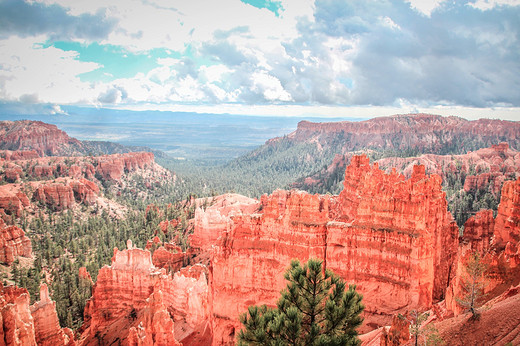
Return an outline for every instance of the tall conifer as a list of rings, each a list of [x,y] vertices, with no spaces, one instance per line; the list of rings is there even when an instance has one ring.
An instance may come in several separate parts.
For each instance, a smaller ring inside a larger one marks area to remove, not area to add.
[[[238,335],[238,345],[358,345],[360,342],[357,331],[363,320],[360,315],[364,308],[361,302],[362,296],[355,291],[355,286],[351,285],[347,289],[344,281],[329,270],[323,271],[321,261],[311,258],[302,268],[299,261],[293,260],[290,268],[285,272],[285,277],[288,282],[287,287],[282,292],[276,308],[271,308],[264,306],[250,306],[247,312],[239,317],[244,327]]]

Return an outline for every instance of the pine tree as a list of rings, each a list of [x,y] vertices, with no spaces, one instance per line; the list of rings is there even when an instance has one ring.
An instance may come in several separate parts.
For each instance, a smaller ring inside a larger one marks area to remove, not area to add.
[[[485,273],[487,269],[487,265],[483,261],[480,254],[475,252],[470,255],[465,264],[465,272],[462,277],[461,281],[462,295],[456,298],[457,303],[467,311],[471,312],[473,318],[478,318],[479,314],[478,309],[480,305],[479,299],[483,296],[484,289],[487,284]]]
[[[322,271],[322,262],[311,258],[302,268],[298,260],[293,260],[290,267],[285,274],[285,278],[288,282],[287,287],[282,292],[276,308],[271,308],[264,306],[250,306],[248,312],[239,317],[244,327],[238,335],[238,345],[359,345],[357,329],[363,321],[360,315],[364,308],[361,302],[362,296],[356,292],[355,286],[350,285],[347,291],[345,282],[329,270]]]

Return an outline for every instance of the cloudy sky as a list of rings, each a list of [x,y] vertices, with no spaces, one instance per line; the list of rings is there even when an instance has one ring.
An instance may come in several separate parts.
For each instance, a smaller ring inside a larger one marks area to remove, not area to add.
[[[151,109],[239,114],[369,116],[420,111],[432,113],[461,115],[468,118],[489,117],[520,120],[520,0],[407,0],[395,1],[373,0],[123,0],[117,1],[95,0],[0,0],[0,102],[33,109],[40,104],[53,112],[60,112],[60,105],[79,105],[128,109]]]

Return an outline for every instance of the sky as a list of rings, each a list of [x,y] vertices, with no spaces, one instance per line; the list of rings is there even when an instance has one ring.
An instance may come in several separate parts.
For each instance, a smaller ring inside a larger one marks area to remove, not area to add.
[[[460,116],[470,119],[488,117],[520,121],[520,0],[395,0],[315,0],[117,0],[0,0],[0,102],[28,112],[62,113],[64,105],[137,110],[154,110],[261,115],[369,117],[383,115],[420,112]]]

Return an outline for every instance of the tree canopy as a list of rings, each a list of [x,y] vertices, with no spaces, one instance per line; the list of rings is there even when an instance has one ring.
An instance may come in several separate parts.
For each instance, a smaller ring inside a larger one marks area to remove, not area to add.
[[[360,343],[357,330],[363,320],[360,315],[363,310],[362,297],[356,290],[354,285],[347,286],[341,278],[329,270],[322,270],[322,260],[311,259],[302,267],[299,261],[293,260],[290,267],[285,274],[285,278],[288,282],[287,286],[282,292],[276,308],[272,308],[265,306],[250,306],[247,312],[239,317],[244,327],[238,334],[238,345],[356,345]]]

